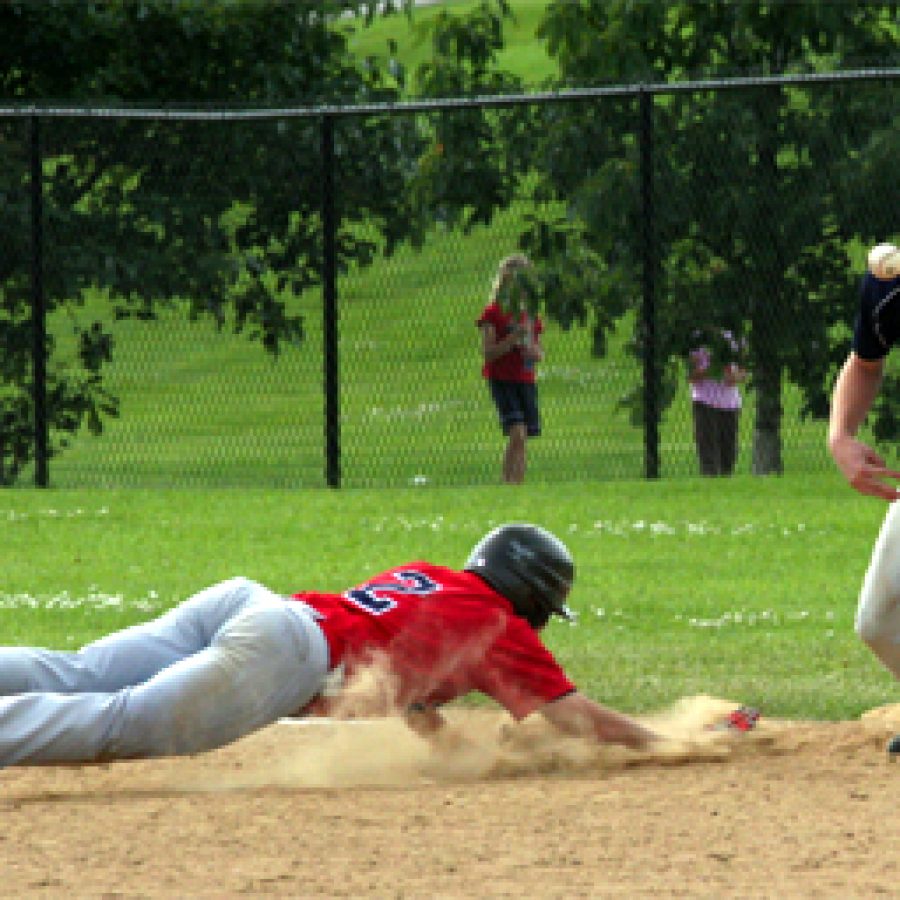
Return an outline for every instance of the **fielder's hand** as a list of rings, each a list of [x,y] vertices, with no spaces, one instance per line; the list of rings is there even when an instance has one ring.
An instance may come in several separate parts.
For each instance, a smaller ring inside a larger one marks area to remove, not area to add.
[[[878,497],[890,502],[898,499],[898,487],[891,480],[900,480],[900,471],[887,468],[884,459],[874,450],[858,440],[846,438],[838,442],[833,442],[831,446],[832,455],[838,467],[852,487],[862,494]]]

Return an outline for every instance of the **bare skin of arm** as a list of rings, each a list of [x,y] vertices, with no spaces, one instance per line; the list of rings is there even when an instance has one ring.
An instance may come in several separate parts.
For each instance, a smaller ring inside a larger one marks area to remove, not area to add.
[[[729,386],[734,386],[742,384],[746,381],[748,374],[746,370],[734,363],[726,368],[723,378],[723,382]]]
[[[514,349],[521,340],[523,333],[521,329],[515,327],[504,339],[497,341],[496,331],[493,325],[487,323],[481,326],[483,355],[486,362],[490,363]]]
[[[877,497],[890,501],[897,499],[897,487],[888,479],[900,479],[900,472],[887,468],[884,459],[873,449],[856,438],[858,431],[878,395],[883,375],[883,360],[865,360],[851,352],[835,384],[832,396],[828,438],[828,448],[837,466],[852,487],[860,493]]]
[[[523,355],[525,359],[534,362],[541,362],[544,357],[544,352],[539,338],[535,338],[531,345],[523,350]]]
[[[544,705],[539,711],[550,723],[565,733],[594,739],[600,743],[615,743],[634,749],[646,749],[661,737],[628,716],[604,706],[576,691]]]
[[[634,749],[646,749],[661,737],[628,716],[606,707],[577,692],[573,692],[541,707],[538,711],[555,727],[565,734],[593,739],[600,743],[615,743]],[[436,744],[440,743],[446,720],[438,710],[432,707],[410,707],[404,714],[405,723],[418,735]],[[458,736],[454,748],[458,749],[461,741]]]
[[[731,364],[725,368],[722,378],[723,383],[729,386],[733,386],[741,384],[746,381],[748,374],[747,370],[735,364]],[[704,381],[709,377],[707,367],[702,367],[697,365],[696,361],[692,359],[687,378],[689,382],[695,384]]]

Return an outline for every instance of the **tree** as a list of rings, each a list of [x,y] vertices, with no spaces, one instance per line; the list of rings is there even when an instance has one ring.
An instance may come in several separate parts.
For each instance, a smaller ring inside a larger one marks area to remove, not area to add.
[[[323,260],[321,121],[286,117],[235,122],[132,118],[39,118],[39,132],[29,132],[29,119],[0,117],[0,300],[0,484],[11,484],[33,456],[33,412],[30,357],[31,249],[30,140],[37,136],[42,160],[44,249],[43,288],[49,316],[82,305],[87,294],[107,296],[109,313],[75,328],[76,355],[67,363],[57,358],[58,342],[48,336],[48,413],[54,453],[84,423],[97,433],[118,404],[104,387],[102,373],[114,350],[108,327],[110,317],[154,318],[160,307],[188,297],[191,317],[208,316],[260,340],[270,353],[303,337],[303,320],[289,310],[289,296],[319,282]],[[21,2],[0,4],[0,99],[18,104],[261,107],[333,105],[396,100],[400,85],[373,60],[357,61],[348,52],[344,14],[373,16],[385,7],[370,0],[273,3],[262,0],[111,0],[101,3]],[[335,154],[341,188],[336,198],[338,268],[367,264],[379,250],[388,252],[418,227],[408,205],[409,161],[425,146],[409,120],[372,116],[343,120],[335,129]]]
[[[806,414],[825,416],[829,379],[847,350],[847,330],[855,300],[855,275],[848,264],[849,242],[883,240],[890,211],[872,215],[866,201],[883,189],[888,160],[898,158],[900,139],[884,86],[857,83],[835,88],[778,87],[675,93],[656,99],[653,110],[655,207],[654,228],[660,255],[659,361],[665,368],[668,398],[692,329],[711,320],[748,335],[757,407],[752,470],[759,474],[781,471],[782,378],[786,375],[803,390]],[[775,0],[761,4],[719,0],[662,4],[627,0],[558,0],[549,5],[539,33],[558,60],[564,85],[647,84],[729,76],[799,73],[888,64],[897,58],[897,3],[850,0],[837,4]],[[603,352],[605,335],[640,301],[641,202],[638,187],[637,100],[547,108],[537,133],[546,135],[530,162],[541,175],[535,198],[565,203],[564,214],[536,217],[524,241],[543,262],[551,288],[547,296],[564,322],[596,315],[598,352]],[[646,347],[638,327],[631,347],[639,357]],[[563,155],[561,145],[581,151]]]
[[[422,131],[429,135],[429,146],[420,159],[410,199],[424,229],[437,220],[450,227],[460,223],[465,230],[478,223],[489,223],[496,209],[508,206],[516,194],[524,156],[514,150],[527,142],[528,115],[517,109],[487,109],[476,105],[441,111]],[[497,70],[497,53],[503,46],[503,20],[512,13],[506,0],[483,0],[464,15],[441,9],[417,27],[423,40],[429,40],[432,54],[415,72],[415,86],[421,96],[432,98],[460,98],[519,93],[523,86],[519,77]]]

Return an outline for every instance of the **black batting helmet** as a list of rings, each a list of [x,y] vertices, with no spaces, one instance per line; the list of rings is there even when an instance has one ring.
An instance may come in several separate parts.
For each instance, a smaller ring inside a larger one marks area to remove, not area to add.
[[[574,576],[574,562],[566,546],[550,532],[536,525],[515,523],[503,525],[490,532],[474,547],[464,567],[466,571],[475,573],[511,602],[517,615],[522,616],[536,629],[545,626],[553,613],[570,620],[573,616],[564,602],[570,590]]]

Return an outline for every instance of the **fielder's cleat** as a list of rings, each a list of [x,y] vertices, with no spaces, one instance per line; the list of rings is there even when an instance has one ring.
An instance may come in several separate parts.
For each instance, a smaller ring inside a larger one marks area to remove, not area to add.
[[[900,761],[900,734],[896,734],[889,742],[886,748],[889,758],[894,761]]]

